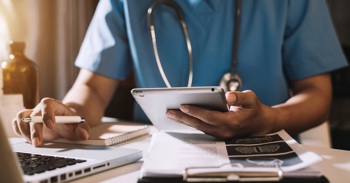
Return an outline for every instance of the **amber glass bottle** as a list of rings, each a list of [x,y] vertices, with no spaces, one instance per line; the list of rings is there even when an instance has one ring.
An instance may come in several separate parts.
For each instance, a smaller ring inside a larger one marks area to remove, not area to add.
[[[2,64],[3,74],[3,90],[4,94],[23,94],[23,101],[25,108],[34,108],[39,100],[39,75],[38,68],[37,64],[27,58],[24,53],[25,47],[25,42],[12,42],[9,44],[10,48],[10,54],[8,59],[5,64]]]

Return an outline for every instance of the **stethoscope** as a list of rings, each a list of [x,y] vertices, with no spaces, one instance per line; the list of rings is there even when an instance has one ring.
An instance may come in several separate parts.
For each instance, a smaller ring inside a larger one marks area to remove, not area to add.
[[[185,22],[183,13],[178,5],[174,1],[168,0],[156,0],[148,9],[148,19],[153,49],[157,65],[158,68],[163,80],[168,88],[172,88],[167,78],[162,66],[158,52],[156,39],[155,26],[153,18],[153,13],[159,4],[163,4],[167,5],[175,10],[177,15],[185,37],[189,60],[189,74],[187,87],[191,87],[193,79],[193,67],[192,52],[192,48],[188,33],[187,27]],[[233,51],[232,66],[230,72],[224,74],[220,82],[220,86],[226,91],[238,91],[242,86],[242,81],[236,72],[238,49],[238,42],[240,25],[241,7],[241,0],[236,0],[236,12],[235,23],[234,38]]]

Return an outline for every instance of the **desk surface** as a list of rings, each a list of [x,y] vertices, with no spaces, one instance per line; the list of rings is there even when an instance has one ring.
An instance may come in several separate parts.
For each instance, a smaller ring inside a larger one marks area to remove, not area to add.
[[[306,149],[314,152],[318,154],[324,158],[324,160],[316,164],[317,167],[321,169],[322,173],[333,183],[340,183],[344,182],[348,183],[350,179],[350,151],[338,150],[336,149],[322,148],[310,146],[305,146]],[[76,183],[97,182],[108,183],[121,182],[136,183],[143,160],[141,160],[131,164],[116,168],[103,172],[73,181]],[[117,147],[124,147],[142,149],[145,153],[148,148],[150,141],[150,136],[144,136],[146,137],[141,137],[123,144],[117,145]]]

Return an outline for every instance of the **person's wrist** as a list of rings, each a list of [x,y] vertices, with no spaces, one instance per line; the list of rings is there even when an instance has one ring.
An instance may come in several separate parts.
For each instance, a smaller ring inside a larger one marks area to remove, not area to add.
[[[279,111],[277,108],[273,108],[268,106],[265,106],[263,110],[263,115],[262,120],[263,118],[263,123],[265,124],[263,128],[262,127],[263,131],[264,134],[273,133],[281,130],[281,124],[279,120]]]

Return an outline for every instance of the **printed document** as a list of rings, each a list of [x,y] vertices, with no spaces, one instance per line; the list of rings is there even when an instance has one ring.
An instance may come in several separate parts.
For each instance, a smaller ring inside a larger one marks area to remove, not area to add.
[[[229,164],[239,164],[245,167],[252,167],[246,171],[258,171],[263,167],[269,168],[273,167],[278,168],[288,175],[293,176],[321,176],[321,173],[311,165],[321,160],[321,157],[314,153],[307,151],[284,131],[276,133],[260,136],[254,136],[243,138],[236,138],[226,141],[219,141],[215,138],[202,133],[170,132],[160,131],[153,135],[150,147],[147,154],[143,165],[141,169],[141,177],[167,177],[182,176],[185,169],[191,167],[218,167]]]

